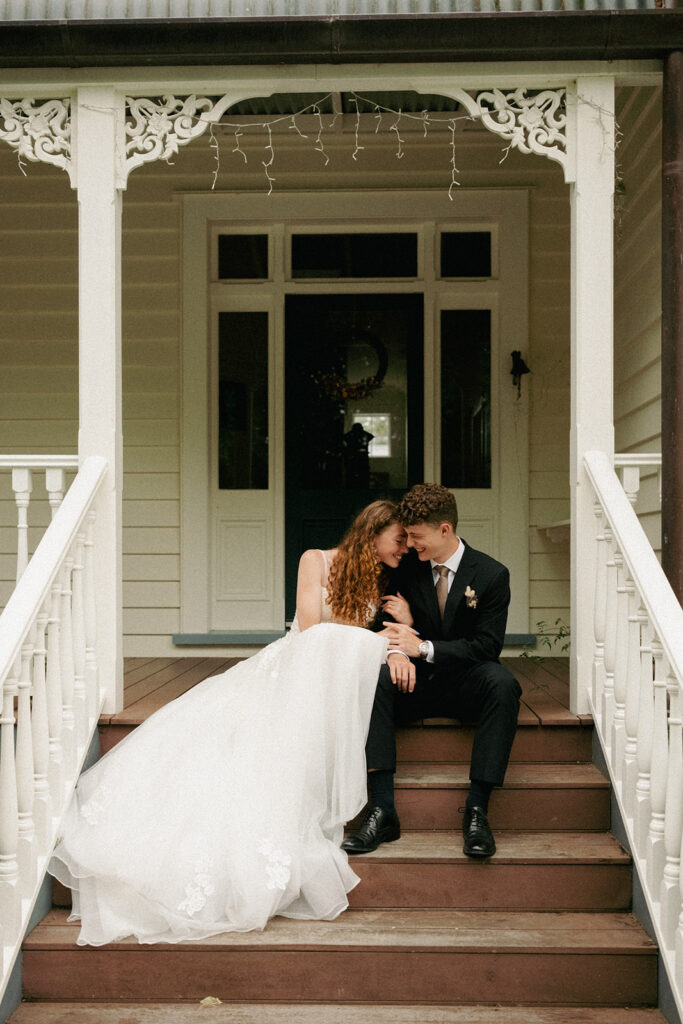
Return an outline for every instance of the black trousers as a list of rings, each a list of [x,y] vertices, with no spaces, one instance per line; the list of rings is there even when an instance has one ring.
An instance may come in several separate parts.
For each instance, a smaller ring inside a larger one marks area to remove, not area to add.
[[[367,768],[377,770],[396,769],[395,725],[428,717],[452,717],[476,724],[469,776],[496,786],[503,782],[516,729],[521,689],[517,681],[508,670],[498,662],[487,662],[475,666],[460,677],[426,663],[417,664],[417,680],[413,693],[401,693],[392,682],[387,664],[382,666],[375,696],[366,748]]]

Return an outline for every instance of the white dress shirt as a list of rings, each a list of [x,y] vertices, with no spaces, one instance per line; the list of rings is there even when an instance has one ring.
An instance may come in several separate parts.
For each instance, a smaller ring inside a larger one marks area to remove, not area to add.
[[[465,547],[464,543],[461,538],[458,538],[459,542],[458,548],[449,559],[442,563],[438,563],[434,560],[430,560],[432,571],[433,581],[435,586],[440,575],[436,565],[445,565],[449,570],[447,579],[448,591],[450,591],[455,574],[460,565],[464,553]],[[434,663],[434,649],[431,641],[427,640],[429,651],[425,660],[430,663]]]

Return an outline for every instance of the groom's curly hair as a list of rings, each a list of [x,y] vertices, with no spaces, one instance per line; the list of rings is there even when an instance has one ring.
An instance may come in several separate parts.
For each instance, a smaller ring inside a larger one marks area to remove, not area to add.
[[[341,542],[329,572],[327,587],[328,592],[327,601],[331,606],[334,620],[366,627],[369,616],[373,616],[378,607],[386,578],[384,567],[377,554],[374,539],[387,527],[398,521],[398,507],[390,500],[378,500],[369,505],[359,513]]]
[[[425,523],[429,525],[436,526],[443,522],[451,523],[454,533],[457,528],[458,520],[458,512],[456,499],[447,487],[437,483],[421,483],[413,486],[403,497],[398,507],[399,520],[406,527],[415,526]]]

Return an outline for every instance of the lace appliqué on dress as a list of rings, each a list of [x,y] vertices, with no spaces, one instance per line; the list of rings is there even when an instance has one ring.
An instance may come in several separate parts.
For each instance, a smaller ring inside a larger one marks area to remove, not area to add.
[[[104,810],[109,797],[109,790],[107,786],[103,784],[97,788],[89,800],[80,806],[80,814],[90,825],[94,826],[99,824]]]
[[[214,894],[215,888],[211,880],[211,874],[212,862],[200,860],[194,863],[195,874],[193,881],[187,885],[185,890],[186,898],[178,906],[178,910],[186,913],[190,918],[205,906],[207,897]]]
[[[261,854],[267,858],[266,870],[269,880],[266,887],[271,890],[276,888],[284,891],[291,876],[289,868],[291,861],[291,856],[285,854],[277,848],[271,837],[263,840],[258,849]]]

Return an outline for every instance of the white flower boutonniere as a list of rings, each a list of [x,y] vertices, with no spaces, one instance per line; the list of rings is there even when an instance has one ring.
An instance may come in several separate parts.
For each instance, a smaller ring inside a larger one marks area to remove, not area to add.
[[[465,594],[466,602],[468,608],[476,609],[477,605],[477,598],[476,591],[468,585],[465,590]]]

